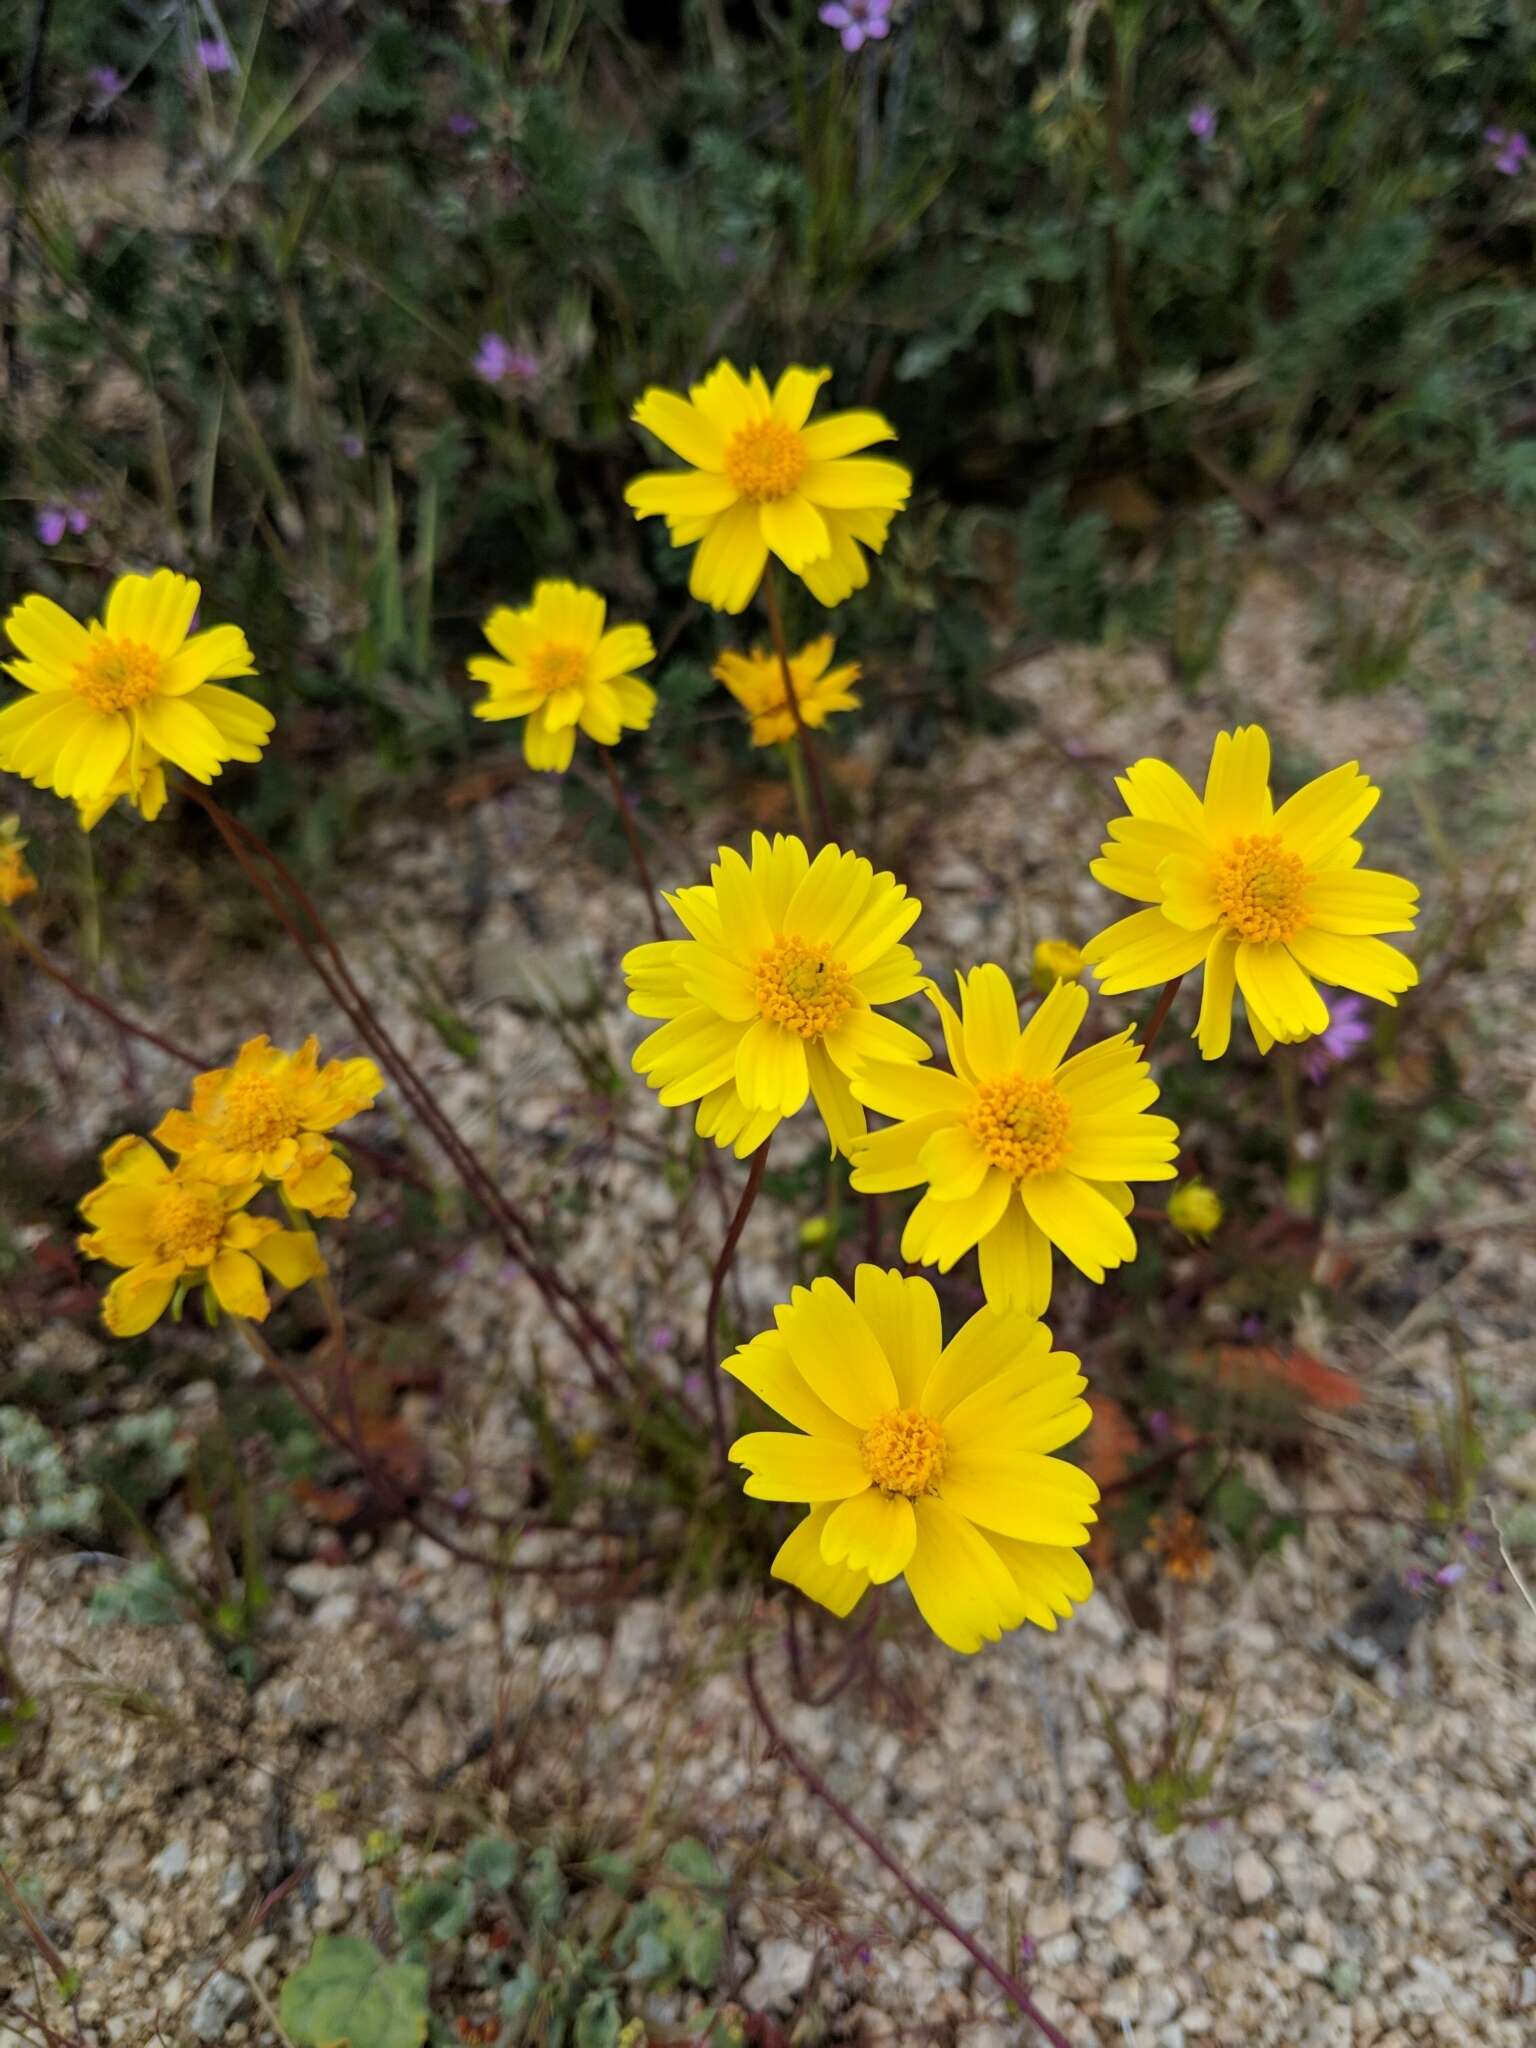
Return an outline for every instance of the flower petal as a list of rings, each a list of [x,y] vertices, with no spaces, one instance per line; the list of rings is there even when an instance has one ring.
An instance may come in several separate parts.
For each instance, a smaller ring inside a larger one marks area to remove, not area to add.
[[[898,1407],[915,1407],[940,1356],[943,1343],[941,1313],[937,1295],[927,1280],[863,1263],[855,1271],[855,1304],[882,1349],[896,1382]]]
[[[869,1488],[869,1476],[856,1441],[824,1439],[784,1432],[754,1432],[738,1438],[730,1447],[729,1460],[746,1467],[750,1474],[744,1485],[744,1492],[752,1498],[797,1502],[832,1501],[846,1499]]]
[[[794,1288],[789,1303],[775,1308],[775,1319],[795,1365],[811,1390],[840,1416],[861,1431],[898,1405],[895,1377],[876,1336],[846,1292],[833,1280],[823,1275],[808,1288]]]
[[[981,1532],[941,1499],[927,1496],[914,1503],[918,1537],[906,1571],[906,1581],[921,1615],[941,1641],[961,1654],[972,1654],[1024,1619],[1024,1607],[1013,1578]]]
[[[798,1523],[782,1545],[771,1566],[772,1576],[796,1587],[804,1595],[843,1618],[851,1611],[871,1583],[867,1574],[826,1562],[821,1550],[821,1538],[833,1508],[816,1507]]]

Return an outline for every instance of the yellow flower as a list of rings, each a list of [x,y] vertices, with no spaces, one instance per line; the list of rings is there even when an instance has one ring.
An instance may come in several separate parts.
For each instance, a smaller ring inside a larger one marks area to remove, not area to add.
[[[1091,1420],[1076,1356],[1052,1353],[1049,1330],[1025,1314],[982,1309],[944,1346],[938,1298],[928,1282],[864,1264],[856,1271],[853,1299],[832,1279],[820,1278],[774,1311],[777,1328],[744,1345],[723,1367],[804,1434],[753,1432],[734,1442],[729,1457],[749,1470],[744,1491],[755,1498],[812,1505],[774,1560],[773,1573],[841,1616],[850,1612],[868,1586],[904,1575],[920,1613],[946,1646],[968,1654],[1026,1620],[1050,1631],[1093,1591],[1088,1568],[1075,1551],[1086,1542],[1099,1489],[1084,1470],[1049,1455],[1081,1434]]]
[[[907,469],[885,460],[847,457],[895,434],[883,417],[871,411],[845,411],[807,425],[818,390],[832,373],[795,366],[784,371],[771,395],[758,369],[745,378],[724,359],[684,397],[653,386],[634,408],[633,418],[692,468],[643,474],[628,485],[624,496],[638,518],[664,516],[674,546],[699,544],[690,575],[690,593],[717,610],[739,614],[758,590],[770,550],[826,605],[836,605],[867,583],[869,571],[861,548],[882,551],[891,519],[907,502],[912,480]]]
[[[605,631],[606,602],[598,593],[567,581],[542,581],[535,586],[532,603],[519,611],[499,607],[484,621],[484,635],[502,659],[479,655],[468,662],[469,675],[486,684],[491,694],[473,709],[478,718],[493,721],[527,716],[523,748],[529,768],[564,771],[572,761],[577,727],[603,746],[617,743],[624,729],[642,730],[649,725],[657,701],[655,691],[630,671],[654,660],[655,648],[647,628],[633,623]]]
[[[987,1301],[1039,1316],[1051,1300],[1053,1244],[1093,1282],[1136,1255],[1136,1241],[1126,1220],[1134,1201],[1127,1181],[1173,1179],[1179,1132],[1172,1120],[1144,1113],[1159,1095],[1129,1029],[1062,1062],[1089,1004],[1082,986],[1059,982],[1021,1030],[1017,1002],[1005,971],[988,963],[959,978],[962,1016],[930,985],[930,995],[940,1010],[954,1073],[868,1063],[853,1080],[853,1092],[865,1106],[902,1120],[855,1147],[852,1186],[869,1194],[929,1184],[904,1228],[902,1257],[946,1271],[976,1245]]]
[[[1086,964],[1082,951],[1066,940],[1048,939],[1037,942],[1033,951],[1031,981],[1038,994],[1048,994],[1058,981],[1075,981],[1080,977]]]
[[[1308,1038],[1326,1029],[1330,1014],[1313,981],[1336,985],[1390,1004],[1419,979],[1414,964],[1377,934],[1412,930],[1417,912],[1418,887],[1394,874],[1358,867],[1363,847],[1351,836],[1375,806],[1380,793],[1352,761],[1316,778],[1276,809],[1270,796],[1270,744],[1262,728],[1252,726],[1217,735],[1202,799],[1170,765],[1143,757],[1117,783],[1131,815],[1110,821],[1110,838],[1090,870],[1105,887],[1150,905],[1102,931],[1083,950],[1107,995],[1151,987],[1205,964],[1202,1002],[1195,1036],[1207,1061],[1221,1056],[1229,1046],[1234,989],[1241,991],[1258,1050]]]
[[[20,819],[14,815],[0,818],[0,907],[9,907],[37,889],[38,885],[23,856],[28,842],[20,833]]]
[[[1169,1196],[1167,1214],[1172,1225],[1190,1238],[1209,1238],[1219,1228],[1224,1216],[1223,1205],[1214,1191],[1203,1182],[1195,1181],[1177,1189]]]
[[[753,834],[751,866],[731,849],[721,849],[710,884],[684,888],[665,898],[691,937],[638,946],[624,958],[631,1010],[643,1017],[668,1019],[637,1048],[632,1062],[668,1107],[698,1101],[697,1130],[745,1158],[813,1094],[835,1149],[845,1153],[867,1125],[848,1083],[864,1059],[877,1058],[899,1071],[930,1056],[926,1042],[873,1008],[911,996],[924,986],[920,965],[901,939],[921,910],[889,873],[876,873],[865,858],[828,846],[811,861],[799,837]]]
[[[103,793],[90,801],[76,800],[79,822],[83,830],[90,831],[119,798],[124,798],[148,823],[157,819],[166,802],[167,792],[163,764],[159,755],[147,745],[142,747],[137,762],[127,761]]]
[[[313,1232],[284,1230],[275,1219],[243,1213],[259,1184],[253,1180],[239,1186],[220,1185],[182,1163],[172,1170],[147,1141],[130,1135],[115,1142],[101,1158],[106,1180],[83,1199],[80,1212],[94,1228],[78,1240],[82,1252],[127,1269],[111,1285],[103,1302],[103,1320],[112,1335],[139,1335],[158,1320],[182,1284],[203,1284],[227,1312],[254,1320],[264,1319],[269,1309],[261,1267],[287,1288],[295,1288],[324,1271]]]
[[[795,731],[794,715],[785,693],[782,670],[776,654],[755,647],[747,656],[728,651],[719,657],[712,672],[750,715],[753,744],[763,746],[791,739]],[[836,642],[828,634],[810,642],[790,659],[790,673],[802,721],[807,727],[820,728],[832,712],[859,707],[861,700],[850,687],[862,674],[858,663],[850,663],[828,670]]]
[[[258,1180],[278,1181],[294,1207],[326,1217],[346,1217],[354,1203],[351,1175],[326,1133],[370,1107],[383,1084],[378,1068],[366,1057],[318,1064],[318,1040],[312,1035],[293,1054],[273,1047],[264,1033],[243,1044],[232,1067],[202,1073],[194,1083],[191,1110],[171,1110],[153,1134],[157,1141],[182,1157],[186,1170],[224,1187]]]
[[[6,619],[6,632],[23,659],[4,666],[29,694],[0,711],[0,766],[79,804],[83,825],[93,825],[117,795],[125,795],[150,817],[165,798],[161,760],[169,761],[201,782],[211,782],[229,760],[257,761],[275,723],[267,709],[245,696],[217,686],[219,680],[256,673],[244,632],[228,624],[186,637],[200,597],[200,585],[165,568],[150,576],[122,575],[109,592],[104,619],[83,626],[50,599],[31,594]]]

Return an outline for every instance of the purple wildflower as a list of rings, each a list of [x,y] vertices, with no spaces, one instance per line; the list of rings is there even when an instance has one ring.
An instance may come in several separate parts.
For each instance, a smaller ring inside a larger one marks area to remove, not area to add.
[[[1452,1563],[1443,1566],[1434,1573],[1434,1581],[1438,1586],[1447,1587],[1455,1585],[1465,1576],[1467,1568],[1464,1563]]]
[[[234,67],[234,59],[228,46],[220,37],[199,38],[195,46],[195,53],[202,68],[206,73],[213,75],[229,73]]]
[[[93,68],[88,75],[92,87],[103,101],[117,97],[124,89],[126,81],[114,66],[106,65]]]
[[[1218,117],[1216,111],[1209,103],[1199,102],[1191,108],[1187,117],[1187,123],[1190,134],[1200,141],[1209,140],[1215,132]]]
[[[450,133],[458,137],[466,137],[476,132],[479,124],[475,117],[463,112],[453,112],[447,118],[446,125]]]
[[[818,18],[822,23],[839,31],[842,47],[850,54],[857,52],[866,41],[883,39],[889,32],[889,13],[891,0],[832,0],[820,8]]]
[[[1149,1412],[1145,1419],[1148,1432],[1154,1442],[1160,1442],[1166,1439],[1171,1432],[1171,1419],[1167,1412],[1160,1409]]]
[[[1484,131],[1484,140],[1497,150],[1493,167],[1505,176],[1512,176],[1518,173],[1531,153],[1531,146],[1523,131],[1508,131],[1498,126],[1491,126]]]
[[[1403,1584],[1408,1591],[1417,1594],[1424,1592],[1428,1582],[1428,1576],[1421,1567],[1408,1567],[1403,1574]]]
[[[1333,1004],[1329,1026],[1309,1046],[1304,1063],[1308,1078],[1316,1085],[1325,1079],[1330,1068],[1347,1060],[1369,1041],[1373,1034],[1364,999],[1351,994],[1344,994]]]
[[[44,546],[53,546],[63,539],[68,527],[68,516],[65,508],[57,505],[46,505],[38,509],[35,522],[37,536]]]
[[[340,452],[346,459],[354,461],[360,459],[365,452],[365,444],[361,435],[348,431],[341,436],[339,444]]]
[[[448,1498],[448,1503],[456,1513],[465,1514],[473,1505],[473,1492],[468,1486],[457,1488]]]
[[[91,522],[89,514],[82,505],[76,504],[68,507],[66,511],[66,520],[69,533],[77,537],[84,534],[89,529]]]
[[[483,334],[473,365],[476,374],[487,383],[497,385],[511,381],[530,382],[537,376],[540,367],[537,358],[527,351],[513,347],[504,337],[493,332]]]
[[[676,1340],[676,1332],[669,1326],[663,1325],[657,1327],[652,1333],[649,1341],[651,1350],[657,1353],[662,1353],[672,1350]]]

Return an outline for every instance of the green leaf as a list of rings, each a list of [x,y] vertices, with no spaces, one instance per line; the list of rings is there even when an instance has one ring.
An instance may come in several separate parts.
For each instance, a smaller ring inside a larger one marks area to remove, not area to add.
[[[663,1856],[663,1866],[668,1873],[688,1883],[710,1889],[722,1889],[725,1881],[709,1851],[696,1838],[684,1837],[671,1844]]]
[[[474,1910],[473,1888],[466,1880],[442,1876],[427,1879],[402,1893],[396,1901],[396,1921],[402,1938],[409,1941],[424,1937],[441,1943],[457,1938],[468,1926]]]
[[[576,2015],[573,2039],[574,2048],[617,2048],[623,2021],[615,1994],[609,1987],[589,1993],[583,2001]]]
[[[428,2028],[428,1970],[424,1965],[386,1962],[372,1944],[355,1936],[322,1935],[316,1939],[308,1961],[283,1984],[278,2008],[284,2030],[298,2048],[332,2048],[343,2041],[353,2048],[421,2048]]]
[[[519,1864],[519,1852],[516,1843],[493,1837],[480,1837],[470,1843],[463,1856],[463,1867],[466,1874],[473,1882],[493,1890],[505,1890],[513,1883]]]

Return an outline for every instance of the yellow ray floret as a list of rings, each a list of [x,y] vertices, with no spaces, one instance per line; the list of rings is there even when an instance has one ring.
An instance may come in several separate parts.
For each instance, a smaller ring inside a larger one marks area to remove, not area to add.
[[[634,410],[633,419],[692,467],[640,475],[625,489],[626,500],[639,518],[662,516],[677,547],[698,544],[689,579],[692,595],[715,609],[738,614],[752,600],[772,552],[826,605],[836,605],[869,581],[864,549],[882,551],[891,519],[908,501],[912,476],[901,465],[857,453],[878,442],[894,439],[894,429],[876,412],[849,411],[810,422],[810,413],[829,370],[785,369],[771,394],[760,370],[744,377],[724,359],[685,397],[659,388],[649,389]]]
[[[968,1654],[1026,1621],[1050,1631],[1093,1591],[1089,1571],[1078,1553],[1096,1517],[1097,1486],[1086,1472],[1052,1454],[1082,1434],[1091,1420],[1076,1356],[1053,1353],[1048,1329],[1024,1313],[983,1308],[945,1346],[937,1297],[927,1281],[864,1264],[856,1271],[853,1296],[825,1277],[774,1311],[777,1327],[745,1345],[723,1366],[801,1434],[764,1430],[739,1437],[729,1455],[748,1470],[747,1495],[811,1507],[774,1559],[773,1572],[840,1616],[852,1610],[868,1586],[903,1576],[922,1616],[947,1647]]]
[[[795,732],[795,719],[785,691],[782,667],[776,654],[755,647],[750,654],[722,653],[711,671],[750,715],[752,740],[759,747],[789,740]],[[791,681],[802,722],[809,728],[821,728],[831,713],[859,707],[861,701],[851,687],[862,674],[858,663],[829,667],[836,646],[832,636],[823,634],[800,649],[789,661]]]
[[[0,711],[0,768],[75,801],[87,830],[120,795],[151,819],[165,802],[163,763],[168,761],[199,781],[210,783],[230,760],[258,761],[275,723],[270,713],[252,699],[219,686],[222,680],[256,673],[244,632],[224,624],[187,636],[200,598],[200,585],[165,568],[149,575],[124,575],[111,587],[103,618],[82,625],[48,598],[36,594],[23,599],[6,619],[6,633],[22,658],[4,666],[28,694]]]
[[[1136,1255],[1129,1181],[1173,1179],[1179,1134],[1172,1120],[1146,1113],[1159,1094],[1129,1030],[1065,1058],[1090,1002],[1082,986],[1059,981],[1022,1028],[1013,988],[1001,967],[989,963],[959,977],[960,1013],[929,985],[941,1016],[954,1071],[905,1069],[872,1061],[853,1079],[853,1092],[864,1105],[900,1121],[854,1146],[852,1187],[865,1193],[927,1187],[905,1226],[901,1248],[904,1259],[946,1271],[976,1246],[987,1301],[1039,1316],[1051,1300],[1053,1246],[1094,1282]]]
[[[1218,1058],[1229,1048],[1234,993],[1241,992],[1254,1039],[1263,1054],[1276,1042],[1302,1041],[1326,1030],[1330,1013],[1315,984],[1338,986],[1391,1005],[1419,979],[1413,962],[1379,935],[1413,930],[1419,890],[1407,879],[1358,866],[1363,849],[1353,835],[1374,808],[1380,792],[1352,761],[1318,777],[1276,808],[1270,792],[1270,741],[1258,725],[1217,735],[1202,797],[1166,762],[1140,759],[1117,782],[1130,815],[1109,822],[1110,837],[1090,871],[1106,887],[1148,906],[1101,931],[1083,950],[1106,995],[1149,988],[1204,965],[1204,986],[1195,1037],[1206,1060]]]
[[[146,1140],[129,1135],[111,1145],[101,1159],[106,1179],[80,1202],[81,1214],[93,1228],[78,1240],[82,1252],[125,1269],[112,1284],[103,1301],[103,1320],[111,1334],[132,1337],[150,1328],[184,1287],[202,1285],[228,1313],[254,1320],[264,1319],[269,1309],[262,1268],[287,1288],[295,1288],[324,1271],[313,1232],[285,1230],[275,1219],[244,1213],[260,1184],[253,1179],[240,1186],[220,1185],[183,1163],[172,1169]]]
[[[224,1187],[260,1179],[279,1183],[293,1207],[325,1217],[346,1217],[354,1203],[350,1169],[337,1154],[328,1133],[370,1107],[384,1084],[375,1062],[362,1057],[318,1065],[318,1041],[311,1035],[295,1053],[275,1048],[263,1034],[244,1043],[232,1067],[204,1072],[194,1083],[191,1110],[171,1110],[153,1134],[157,1141],[181,1156],[186,1169]]]
[[[654,660],[655,649],[648,629],[632,623],[605,630],[606,602],[598,593],[568,581],[542,581],[536,585],[531,604],[519,610],[498,607],[484,622],[483,632],[499,658],[476,656],[467,664],[470,676],[486,685],[489,695],[473,709],[478,718],[493,721],[525,717],[524,751],[527,764],[535,770],[564,771],[572,762],[577,728],[600,745],[616,745],[624,730],[642,730],[649,725],[657,702],[655,691],[631,672]]]
[[[867,1126],[849,1084],[865,1060],[877,1059],[901,1070],[931,1055],[923,1038],[878,1013],[877,1006],[912,996],[925,985],[917,958],[901,941],[921,909],[889,873],[876,873],[867,859],[830,846],[811,861],[800,838],[753,834],[750,864],[732,849],[721,849],[709,885],[684,888],[666,898],[690,936],[636,947],[623,962],[635,1014],[665,1020],[635,1051],[633,1063],[668,1107],[697,1101],[697,1131],[744,1158],[813,1095],[835,1149],[845,1153]]]

